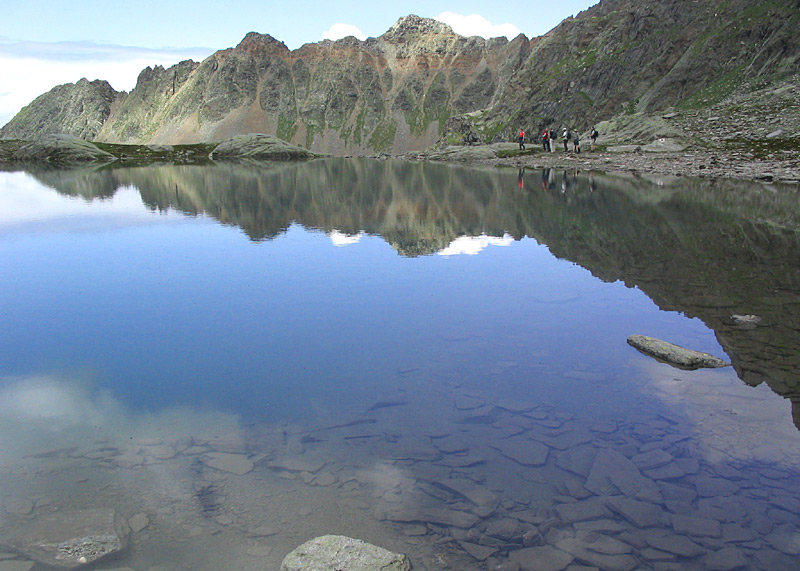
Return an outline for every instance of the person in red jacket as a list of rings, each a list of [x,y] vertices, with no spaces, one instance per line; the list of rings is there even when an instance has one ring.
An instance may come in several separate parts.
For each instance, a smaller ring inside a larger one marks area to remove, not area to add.
[[[520,150],[525,150],[525,141],[524,143],[525,138],[525,134],[524,130],[520,129],[518,137],[519,146]]]

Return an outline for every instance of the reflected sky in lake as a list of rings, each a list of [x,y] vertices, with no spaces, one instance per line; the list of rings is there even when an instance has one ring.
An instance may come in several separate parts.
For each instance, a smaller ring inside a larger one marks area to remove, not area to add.
[[[464,376],[464,381],[478,383],[495,362],[514,360],[532,366],[532,356],[556,368],[564,361],[584,368],[609,368],[631,350],[623,343],[630,332],[645,330],[674,339],[677,333],[696,348],[720,353],[712,335],[698,321],[659,311],[646,296],[619,283],[602,283],[580,266],[555,258],[535,240],[480,236],[456,238],[435,256],[399,257],[380,236],[363,235],[357,243],[341,249],[325,230],[308,230],[296,223],[269,242],[252,243],[238,228],[215,224],[207,218],[181,218],[172,211],[154,213],[134,200],[130,188],[96,203],[22,186],[25,193],[47,196],[28,236],[15,220],[15,237],[4,240],[2,288],[9,302],[3,309],[2,363],[15,376],[43,371],[88,370],[134,407],[150,408],[178,404],[207,404],[266,418],[292,419],[310,414],[314,399],[328,403],[330,415],[357,396],[346,387],[378,387],[390,394],[395,372],[415,368],[446,367]],[[515,390],[525,391],[530,380],[520,380]]]
[[[528,548],[556,549],[578,563],[599,564],[585,549],[588,528],[609,534],[629,546],[615,555],[620,568],[663,560],[699,567],[726,556],[756,568],[781,568],[796,544],[798,509],[774,508],[793,492],[800,461],[792,404],[799,399],[796,379],[798,291],[796,189],[546,171],[524,172],[337,158],[302,165],[170,167],[0,173],[0,468],[14,502],[6,505],[0,543],[53,506],[93,504],[75,481],[109,486],[106,501],[127,517],[145,512],[153,523],[135,536],[129,562],[136,569],[193,563],[189,553],[157,556],[169,536],[201,550],[203,558],[216,548],[246,570],[257,563],[238,559],[242,552],[262,553],[276,568],[285,552],[313,535],[348,530],[332,514],[348,514],[353,532],[409,553],[419,568],[437,569],[437,544],[453,540],[449,565],[466,569],[524,560]],[[734,366],[716,371],[680,371],[640,354],[625,343],[636,332],[733,360]],[[680,513],[698,517],[717,496],[753,503],[746,515],[719,514],[715,521],[750,529],[756,536],[688,531]],[[285,534],[253,534],[264,522],[247,510],[245,496],[284,512]],[[699,545],[691,556],[646,535],[662,527]],[[618,502],[632,500],[658,506],[660,516],[646,525]],[[762,322],[753,330],[730,323],[733,314],[757,314]],[[576,513],[564,504],[589,501],[584,493],[611,503]],[[628,464],[607,475],[610,449]],[[219,468],[222,454],[250,468]],[[641,477],[650,482],[632,493],[628,485]],[[523,539],[524,526],[535,526],[537,539]],[[652,558],[656,544],[670,556]],[[692,490],[679,498],[673,486]],[[36,475],[26,484],[19,471]]]

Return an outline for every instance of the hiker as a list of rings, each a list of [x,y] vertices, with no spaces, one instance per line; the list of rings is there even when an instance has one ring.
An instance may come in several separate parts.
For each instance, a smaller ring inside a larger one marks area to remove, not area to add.
[[[549,130],[550,148],[550,152],[555,152],[555,148],[557,143],[557,136],[556,132],[552,129]]]
[[[592,129],[590,135],[590,146],[592,151],[596,150],[595,149],[595,145],[597,137],[598,139],[599,134],[595,127],[592,127]]]
[[[571,132],[565,127],[562,134],[564,149],[565,152],[568,152],[568,144],[571,138]]]
[[[525,143],[524,145],[525,134],[524,130],[520,129],[520,131],[518,137],[519,146],[520,150],[525,150]]]
[[[549,138],[549,133],[548,129],[544,129],[541,136],[542,140],[543,150],[548,153],[550,145]]]
[[[580,153],[580,144],[579,135],[577,131],[576,131],[573,136],[573,149],[575,153]]]

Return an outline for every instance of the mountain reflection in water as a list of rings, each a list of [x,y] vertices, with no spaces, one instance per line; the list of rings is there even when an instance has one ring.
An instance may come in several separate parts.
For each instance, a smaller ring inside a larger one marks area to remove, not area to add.
[[[699,318],[713,330],[741,379],[751,387],[766,382],[775,392],[791,400],[795,425],[800,426],[800,202],[797,188],[738,181],[591,174],[582,177],[575,171],[474,169],[457,166],[357,159],[263,166],[225,164],[211,167],[182,166],[31,172],[38,180],[62,193],[91,199],[110,197],[121,187],[135,186],[150,209],[208,215],[225,224],[238,226],[254,241],[270,240],[284,233],[294,223],[341,237],[367,234],[382,237],[403,256],[419,256],[447,250],[454,241],[464,236],[533,237],[558,257],[575,262],[606,282],[619,280],[646,293],[660,308]],[[761,319],[756,328],[740,325],[730,318],[735,315],[755,315]]]
[[[126,551],[88,568],[243,570],[278,569],[285,554],[313,536],[347,534],[410,556],[415,570],[563,569],[581,565],[605,569],[794,569],[800,548],[800,434],[798,430],[798,189],[759,184],[328,158],[303,164],[175,166],[0,172],[0,568],[41,570],[41,549],[74,545],[74,525],[127,520],[132,530]],[[633,333],[648,334],[730,359],[735,367],[686,371],[647,358],[624,342]],[[732,315],[756,315],[761,321],[735,321]]]

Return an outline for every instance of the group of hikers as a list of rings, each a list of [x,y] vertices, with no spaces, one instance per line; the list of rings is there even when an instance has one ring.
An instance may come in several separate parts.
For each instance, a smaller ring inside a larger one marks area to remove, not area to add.
[[[573,152],[580,153],[580,137],[577,131],[573,132],[569,129],[564,127],[561,137],[565,152],[569,152],[569,145],[571,142]],[[542,144],[544,152],[555,152],[558,138],[555,130],[551,129],[545,128],[539,136]],[[594,151],[599,132],[593,126],[589,135],[591,150]],[[525,144],[526,134],[524,130],[520,128],[518,139],[520,150],[525,150]]]

